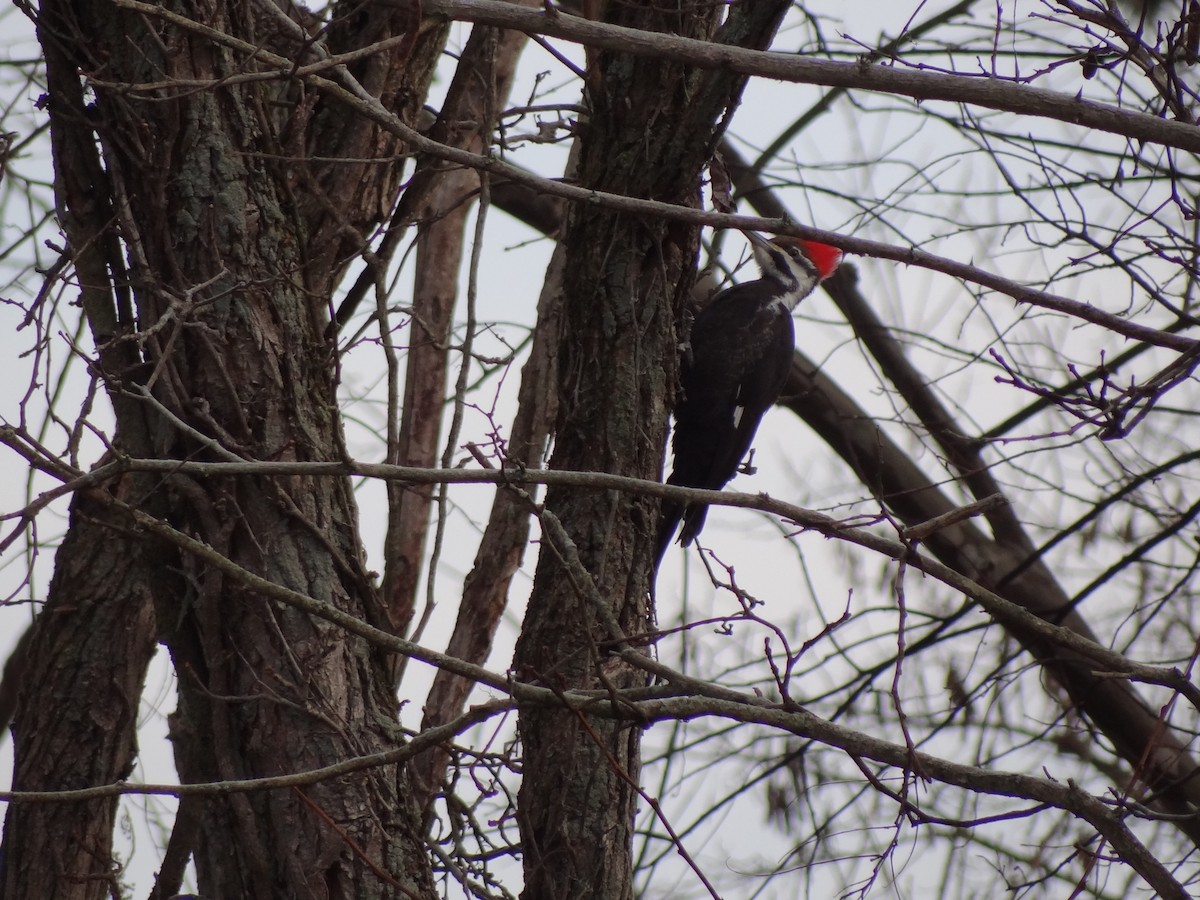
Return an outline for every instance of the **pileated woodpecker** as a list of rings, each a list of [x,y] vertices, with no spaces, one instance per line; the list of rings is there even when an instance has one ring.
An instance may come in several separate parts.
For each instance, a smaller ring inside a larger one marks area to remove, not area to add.
[[[769,241],[756,234],[746,232],[762,278],[722,290],[697,316],[691,328],[690,350],[684,352],[681,367],[681,397],[674,411],[675,425],[673,438],[674,466],[667,484],[719,490],[732,478],[749,449],[764,412],[775,402],[786,380],[794,350],[794,330],[791,314],[796,305],[837,269],[843,253],[830,245],[789,237],[779,237]],[[655,566],[659,564],[681,520],[680,544],[688,546],[702,529],[707,511],[707,504],[682,504],[664,499],[657,539]]]

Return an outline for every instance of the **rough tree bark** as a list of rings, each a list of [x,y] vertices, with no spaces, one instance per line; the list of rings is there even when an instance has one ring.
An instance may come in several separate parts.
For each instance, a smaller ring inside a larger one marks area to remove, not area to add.
[[[136,753],[137,711],[146,670],[155,648],[154,591],[170,590],[163,553],[151,553],[139,536],[115,521],[97,495],[84,492],[73,497],[69,532],[58,552],[56,568],[42,612],[22,641],[20,684],[13,723],[15,789],[49,791],[111,783],[131,773]],[[83,87],[76,75],[69,43],[56,39],[70,32],[70,24],[48,12],[40,27],[46,58],[59,219],[68,240],[80,289],[80,301],[99,349],[99,366],[106,372],[130,371],[140,360],[133,343],[122,339],[131,331],[130,298],[114,231],[105,229],[115,213],[106,178],[85,118]],[[119,874],[112,846],[116,799],[66,804],[12,804],[6,814],[0,898],[50,896],[73,900],[97,900],[114,895]],[[115,444],[129,453],[150,452],[149,429],[138,402],[118,393],[113,398],[119,424]],[[130,475],[107,489],[115,498],[147,498],[152,480]]]
[[[113,398],[122,450],[174,459],[334,460],[344,457],[327,326],[330,292],[341,271],[396,201],[404,148],[379,129],[283,80],[224,82],[255,68],[246,51],[205,29],[303,58],[305,33],[271,4],[178,4],[172,11],[204,25],[193,27],[105,4],[46,1],[39,24],[53,86],[49,111],[56,130],[57,185],[105,385]],[[33,648],[70,646],[74,669],[64,677],[28,682],[16,715],[17,790],[60,789],[115,780],[129,768],[137,698],[155,617],[179,677],[179,706],[170,723],[181,779],[210,781],[304,770],[400,745],[393,698],[381,655],[327,623],[276,606],[185,556],[126,539],[120,502],[161,516],[253,572],[375,622],[384,621],[378,593],[363,565],[353,497],[347,479],[275,478],[197,480],[177,475],[78,500]],[[209,800],[198,808],[194,856],[202,893],[220,898],[433,896],[432,881],[405,772],[393,766],[307,788]],[[70,807],[30,807],[37,827],[6,827],[4,897],[102,897],[110,893],[112,803],[74,808],[75,822],[53,832]],[[349,71],[390,109],[411,120],[419,109],[447,30],[392,7],[351,5],[326,33],[333,52],[396,36],[408,36],[358,61]],[[39,710],[100,750],[83,772],[45,746],[70,737],[36,730]],[[98,143],[104,164],[93,158],[88,186],[73,174]],[[130,635],[102,644],[122,621]],[[50,834],[72,857],[49,846]]]
[[[570,213],[564,235],[567,258],[558,360],[559,407],[552,469],[612,472],[644,478],[660,478],[677,343],[675,320],[684,307],[694,275],[696,228],[591,209]],[[621,635],[643,635],[650,623],[648,579],[659,503],[651,499],[608,492],[549,490],[544,508],[566,527],[569,546],[553,536],[553,523],[543,525],[543,546],[514,664],[520,674],[556,688],[632,687],[645,675],[606,656],[604,649]],[[634,725],[589,719],[556,710],[522,709],[523,778],[518,802],[527,900],[569,897],[624,898],[632,895],[630,841],[639,773],[640,730]],[[586,187],[683,204],[697,204],[701,170],[715,149],[726,113],[736,106],[744,79],[719,73],[702,73],[677,64],[604,52],[590,61],[585,89],[591,112],[581,142],[579,182]],[[788,3],[738,4],[718,29],[724,3],[657,3],[634,6],[611,4],[607,17],[615,24],[757,47],[768,44]],[[576,553],[596,592],[579,582],[567,562]]]
[[[59,552],[59,564],[49,591],[55,602],[46,605],[26,647],[24,680],[31,702],[21,704],[12,729],[17,753],[14,784],[25,790],[64,790],[108,783],[129,776],[135,761],[137,714],[146,668],[154,649],[153,586],[146,581],[152,570],[141,557],[155,552],[138,535],[114,522],[105,507],[81,493],[72,506],[72,528]],[[6,818],[1,898],[47,897],[87,900],[116,896],[119,871],[113,861],[112,838],[117,801],[116,797],[75,803],[12,804]]]

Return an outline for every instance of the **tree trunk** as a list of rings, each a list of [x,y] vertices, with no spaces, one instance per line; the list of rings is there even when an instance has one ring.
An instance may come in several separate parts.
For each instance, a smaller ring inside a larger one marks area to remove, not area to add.
[[[134,436],[136,450],[169,459],[336,460],[344,457],[331,354],[325,336],[332,288],[340,271],[395,202],[401,165],[370,164],[370,158],[403,159],[395,138],[286,80],[237,81],[253,64],[233,42],[212,41],[203,30],[118,12],[108,3],[45,2],[39,29],[56,79],[75,88],[51,97],[51,114],[60,127],[95,132],[104,157],[103,183],[130,265],[127,279],[115,254],[107,262],[115,313],[87,308],[121,433]],[[112,578],[94,584],[95,603],[132,626],[151,615],[143,602],[153,594],[161,638],[169,647],[179,680],[179,708],[170,720],[178,770],[184,782],[231,780],[304,771],[402,744],[382,655],[330,624],[276,605],[187,555],[119,540],[127,519],[82,531],[79,515],[60,555],[47,609],[55,612],[34,641],[66,640],[91,663],[114,665],[133,720],[148,630],[132,629],[134,641],[79,644],[66,601],[98,566]],[[386,766],[302,788],[230,795],[201,803],[194,859],[203,895],[224,898],[433,897],[432,879],[404,769]],[[383,621],[379,597],[363,562],[349,480],[305,477],[195,479],[178,475],[152,481],[126,499],[209,545],[249,571],[375,622]],[[411,38],[363,59],[350,71],[394,112],[415,115],[446,32],[441,26],[420,30],[407,11],[373,6],[334,17],[328,44],[335,51],[408,32]],[[243,4],[183,5],[177,13],[252,46],[300,54],[302,32],[286,19]],[[16,739],[28,775],[15,786],[81,786],[118,778],[131,759],[132,726],[115,731],[101,759],[79,774],[46,754],[23,726]],[[67,896],[37,889],[48,877],[107,875],[105,835],[70,851],[95,854],[92,868],[64,864],[10,838],[18,829],[6,828],[6,896]],[[112,803],[74,811],[92,829],[111,835]],[[79,691],[45,714],[81,718]],[[63,193],[59,199],[66,212],[95,199]],[[89,76],[95,103],[85,109],[79,73]],[[131,284],[138,335],[119,340],[135,328],[125,292]],[[32,722],[37,711],[26,702],[18,721]],[[77,162],[55,153],[60,174]]]
[[[693,227],[591,209],[571,213],[565,232],[567,259],[559,363],[559,413],[552,469],[612,472],[643,478],[660,478],[677,344],[676,317],[684,307],[694,275],[697,232]],[[569,545],[558,541],[546,523],[532,596],[514,661],[519,675],[557,688],[628,688],[644,682],[645,674],[605,655],[618,637],[643,635],[650,625],[649,574],[658,514],[658,501],[622,493],[551,489],[544,507],[566,527]],[[546,709],[524,708],[520,720],[524,772],[518,804],[527,900],[569,897],[626,898],[632,894],[630,845],[639,774],[640,730],[634,725]],[[605,53],[590,61],[586,88],[592,111],[582,138],[579,180],[590,188],[684,204],[698,204],[700,175],[720,136],[722,113],[736,105],[743,80],[665,62]],[[788,4],[765,3],[736,6],[718,33],[721,3],[656,3],[632,7],[612,3],[609,19],[619,25],[765,47]],[[582,586],[568,571],[568,559],[576,553],[592,584]]]
[[[22,698],[13,725],[15,755],[14,790],[57,791],[107,784],[130,776],[135,761],[138,709],[146,668],[154,650],[153,586],[145,557],[156,553],[138,534],[113,527],[110,514],[86,493],[79,493],[73,505],[70,532],[60,548],[49,601],[36,622],[25,650]],[[95,900],[115,896],[119,870],[111,849],[118,797],[71,803],[13,803],[6,817],[0,898],[54,897],[58,900]]]

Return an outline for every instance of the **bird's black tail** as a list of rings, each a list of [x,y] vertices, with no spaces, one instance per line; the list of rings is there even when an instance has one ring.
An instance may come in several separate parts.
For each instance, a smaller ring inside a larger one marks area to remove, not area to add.
[[[683,546],[689,546],[703,528],[708,510],[708,504],[682,504],[669,500],[664,500],[656,540],[654,569],[656,573],[667,550],[670,546],[681,521],[683,526],[679,534],[679,543]]]
[[[698,535],[704,526],[708,509],[708,504],[691,504],[684,510],[682,518],[683,524],[678,542],[683,546],[689,546]]]

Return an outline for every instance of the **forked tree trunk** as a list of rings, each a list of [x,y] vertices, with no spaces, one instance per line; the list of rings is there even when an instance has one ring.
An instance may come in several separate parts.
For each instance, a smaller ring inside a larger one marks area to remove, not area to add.
[[[369,159],[403,159],[394,137],[285,79],[245,81],[254,47],[301,55],[300,33],[268,4],[176,4],[171,11],[202,24],[196,28],[120,11],[112,3],[46,0],[38,29],[48,57],[59,199],[125,452],[169,459],[318,461],[344,458],[327,324],[330,293],[342,268],[394,202],[402,171]],[[108,494],[94,494],[103,517],[79,500],[34,645],[34,671],[53,666],[47,648],[67,644],[73,669],[27,685],[16,720],[17,790],[58,789],[112,781],[129,770],[140,682],[152,644],[154,613],[179,677],[179,708],[170,720],[178,770],[184,782],[232,780],[303,771],[402,745],[393,697],[379,652],[328,623],[274,604],[189,555],[148,541]],[[223,898],[432,897],[432,879],[404,769],[385,766],[300,788],[224,796],[200,802],[194,856],[202,895]],[[119,501],[159,516],[255,574],[382,625],[378,593],[363,564],[354,499],[347,479],[298,477],[197,479],[175,476],[130,480]],[[110,895],[113,802],[73,807],[13,805],[4,851],[4,897],[101,897]],[[352,73],[389,108],[411,118],[421,103],[446,31],[441,25],[419,31],[407,10],[375,5],[334,16],[327,43],[335,51],[406,33],[411,37],[360,61]],[[58,749],[73,739],[97,749],[81,770]],[[89,78],[95,102],[85,107],[81,75]],[[38,725],[49,718],[62,726],[49,736]],[[234,37],[215,41],[206,28]]]

